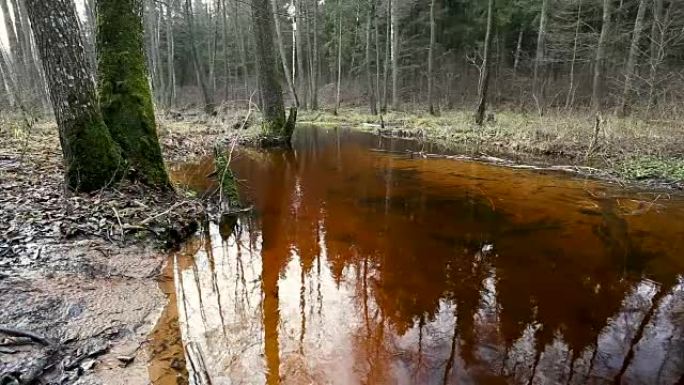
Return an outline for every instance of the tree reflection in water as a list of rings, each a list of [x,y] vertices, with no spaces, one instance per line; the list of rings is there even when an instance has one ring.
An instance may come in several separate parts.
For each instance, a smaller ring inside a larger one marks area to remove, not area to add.
[[[235,172],[250,187],[243,192],[255,205],[255,215],[241,218],[235,225],[211,223],[177,255],[178,262],[176,282],[183,338],[192,383],[305,384],[454,384],[458,383],[583,384],[588,383],[675,384],[684,374],[684,262],[677,251],[684,249],[684,202],[673,200],[660,209],[629,216],[623,197],[611,197],[611,189],[597,183],[439,159],[420,159],[369,151],[370,146],[398,152],[416,144],[355,134],[304,130],[296,140],[294,151],[244,152],[238,159]]]

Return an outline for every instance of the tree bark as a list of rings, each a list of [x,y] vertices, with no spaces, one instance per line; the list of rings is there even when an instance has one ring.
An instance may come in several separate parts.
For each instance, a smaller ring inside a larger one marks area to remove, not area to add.
[[[342,71],[342,11],[340,5],[340,0],[337,0],[338,16],[338,21],[337,30],[338,34],[337,45],[337,73],[336,96],[334,114],[337,115],[339,109],[340,103],[340,92]]]
[[[514,55],[513,72],[513,76],[516,77],[517,75],[517,71],[519,67],[520,59],[522,48],[522,44],[524,33],[525,32],[521,29],[518,34],[518,36],[515,53]]]
[[[382,106],[381,108],[383,112],[387,112],[388,101],[388,97],[387,95],[389,86],[388,81],[389,81],[391,42],[392,41],[391,34],[391,26],[392,0],[387,0],[386,17],[386,26],[385,57],[384,62],[383,81]]]
[[[74,3],[70,0],[27,0],[27,10],[33,28],[35,39],[43,64],[56,120],[58,125],[60,142],[64,159],[66,185],[73,189],[88,191],[101,188],[116,180],[123,168],[123,163],[117,146],[106,127],[99,109],[93,78],[89,71],[79,27]]]
[[[273,15],[274,25],[276,33],[276,40],[284,74],[289,89],[295,102],[295,106],[298,107],[299,105],[299,99],[295,87],[292,75],[288,63],[288,58],[284,46],[283,42],[282,33],[280,27],[279,17],[277,13],[277,0],[271,0],[273,8]]]
[[[392,109],[396,110],[399,106],[398,93],[398,87],[399,67],[398,62],[399,58],[398,53],[399,48],[398,19],[397,9],[398,7],[398,0],[389,0],[391,4],[391,12],[390,16],[391,26],[391,54],[392,76],[392,99],[391,103]]]
[[[601,100],[603,92],[603,70],[605,65],[606,43],[610,29],[611,13],[611,0],[603,0],[603,12],[601,32],[599,38],[596,51],[596,56],[594,66],[594,70],[592,90],[592,108],[595,112],[599,112],[602,104]]]
[[[4,16],[4,21],[7,39],[9,44],[9,60],[11,73],[9,75],[13,77],[16,85],[15,92],[17,92],[17,99],[22,101],[22,105],[26,95],[27,85],[28,77],[24,71],[25,67],[24,65],[25,61],[23,47],[19,44],[18,35],[15,31],[15,27],[11,17],[10,18],[9,4],[9,0],[0,0],[0,7]]]
[[[428,105],[430,115],[435,115],[435,111],[433,98],[434,76],[433,69],[434,63],[435,29],[435,0],[431,0],[430,7],[430,42],[428,56],[428,77],[427,81],[428,95]]]
[[[304,25],[304,22],[302,6],[302,0],[295,0],[295,24],[296,28],[295,35],[295,42],[294,47],[296,50],[297,72],[296,76],[297,82],[297,88],[300,94],[302,95],[300,99],[300,104],[307,108],[308,91],[304,61],[304,43],[302,35],[302,29]]]
[[[97,0],[97,41],[99,80],[99,94],[104,121],[131,166],[136,171],[135,177],[147,184],[165,188],[169,186],[169,181],[164,164],[158,139],[151,92],[147,78],[148,72],[144,55],[142,14],[143,10],[142,0]]]
[[[374,27],[375,49],[375,70],[376,68],[375,77],[376,104],[380,104],[378,99],[380,98],[380,81],[381,67],[380,52],[381,52],[379,35],[380,37],[379,24],[379,17],[377,7],[377,0],[371,0],[372,4],[373,16]]]
[[[663,12],[663,0],[654,0],[653,19],[651,29],[650,60],[649,83],[649,94],[647,108],[649,113],[655,104],[657,86],[658,68],[664,56],[664,34],[662,22]]]
[[[548,12],[548,0],[542,0],[538,35],[533,73],[533,92],[537,99],[537,102],[542,109],[543,108],[544,102],[543,88],[544,90],[543,80],[540,82],[539,78],[545,67],[545,53],[546,31]]]
[[[371,67],[372,60],[371,57],[371,31],[373,19],[375,11],[375,4],[373,0],[368,15],[366,33],[365,52],[366,56],[365,61],[366,79],[368,90],[370,111],[372,115],[377,115],[377,107],[375,91],[375,86],[372,74]]]
[[[566,109],[570,108],[574,100],[575,80],[575,69],[579,36],[579,33],[581,22],[582,0],[578,0],[578,5],[574,38],[571,64],[569,78],[569,84],[568,93],[566,96],[566,100],[565,107]]]
[[[487,23],[484,46],[482,69],[479,91],[479,100],[476,115],[476,123],[479,125],[483,125],[486,108],[486,103],[489,84],[490,72],[490,55],[491,37],[493,25],[494,0],[488,0]]]
[[[264,132],[270,137],[280,142],[289,142],[294,128],[294,118],[296,118],[296,106],[291,113],[290,118],[286,122],[282,90],[276,66],[275,50],[273,39],[274,20],[270,0],[252,0],[252,20],[256,44],[256,65],[262,103],[263,124]]]
[[[226,0],[221,0],[221,6],[222,27],[223,33],[223,42],[222,49],[223,47],[224,70],[224,99],[228,99],[229,95],[234,99],[234,91],[233,84],[231,80],[230,57],[229,43],[230,39],[228,14]]]
[[[638,56],[639,44],[643,27],[643,20],[645,15],[646,5],[646,0],[640,0],[634,26],[630,48],[625,71],[625,80],[620,111],[624,115],[626,115],[630,106],[630,97],[632,93],[632,81],[636,66],[636,61]]]
[[[319,109],[318,102],[318,85],[320,68],[319,61],[319,44],[318,39],[319,35],[318,20],[319,16],[318,5],[318,0],[313,0],[314,7],[313,24],[313,48],[312,79],[312,109],[315,110]]]
[[[206,77],[202,67],[202,64],[199,59],[199,52],[195,35],[194,16],[192,6],[192,0],[185,0],[185,18],[188,25],[189,38],[190,42],[191,54],[202,95],[204,103],[204,110],[208,113],[212,113],[215,107],[212,93],[210,92]]]
[[[176,87],[175,66],[174,62],[175,56],[175,44],[173,32],[173,5],[175,0],[168,0],[166,7],[166,21],[165,26],[166,30],[167,56],[167,87],[168,89],[166,93],[167,99],[167,106],[169,107],[174,105],[176,100]]]

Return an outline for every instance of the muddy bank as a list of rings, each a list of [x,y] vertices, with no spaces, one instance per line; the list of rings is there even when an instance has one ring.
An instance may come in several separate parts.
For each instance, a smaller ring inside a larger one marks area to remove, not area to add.
[[[56,128],[49,123],[30,132],[0,129],[0,281],[0,373],[0,384],[30,383],[38,379],[44,383],[126,384],[148,383],[149,335],[168,300],[157,280],[167,260],[166,251],[180,243],[195,231],[205,214],[204,204],[185,190],[155,191],[127,180],[109,189],[87,194],[76,194],[65,190],[62,179],[63,171]],[[203,155],[203,149],[216,135],[195,135],[183,140],[170,131],[163,139],[168,162]]]
[[[166,258],[155,249],[138,246],[120,247],[101,240],[81,240],[43,247],[40,259],[29,265],[2,268],[4,276],[0,281],[0,317],[3,326],[33,332],[51,340],[53,346],[45,346],[23,339],[2,337],[0,372],[6,376],[4,383],[12,384],[13,379],[28,383],[25,376],[32,371],[36,371],[36,376],[46,382],[96,384],[126,384],[147,383],[147,359],[146,340],[160,313],[166,298],[160,291],[155,280]]]

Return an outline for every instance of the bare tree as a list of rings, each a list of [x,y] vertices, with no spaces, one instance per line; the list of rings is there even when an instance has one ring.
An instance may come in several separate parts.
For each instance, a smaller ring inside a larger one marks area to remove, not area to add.
[[[368,15],[366,29],[365,54],[365,61],[366,79],[368,91],[370,111],[372,115],[377,115],[377,106],[374,80],[372,74],[371,65],[372,61],[371,56],[371,31],[375,10],[375,1],[371,0]]]
[[[313,110],[318,110],[318,84],[320,67],[319,60],[319,28],[318,23],[319,15],[318,0],[313,0],[313,46],[312,53],[313,57],[311,74],[312,92],[312,101],[311,106]]]
[[[287,56],[283,42],[282,33],[280,27],[279,16],[277,12],[278,6],[277,0],[272,0],[274,25],[276,33],[276,41],[281,60],[283,70],[286,80],[286,82],[295,102],[295,106],[299,107],[299,100],[289,66]]]
[[[548,16],[548,0],[542,0],[539,22],[539,27],[537,39],[536,53],[535,57],[533,73],[533,92],[539,107],[543,109],[544,101],[544,89],[543,80],[538,79],[544,71],[545,63],[545,50],[547,22]]]
[[[185,0],[185,8],[184,10],[185,18],[188,28],[191,52],[192,59],[204,102],[204,108],[206,112],[211,113],[215,109],[213,95],[210,91],[203,68],[202,63],[199,58],[199,54],[195,32],[194,17],[192,5],[192,0]]]
[[[398,94],[399,60],[399,30],[398,32],[399,21],[397,9],[398,9],[398,0],[390,0],[390,18],[391,24],[390,28],[391,32],[391,54],[392,76],[392,109],[397,109],[399,104]]]
[[[337,115],[339,109],[340,101],[340,92],[342,73],[342,11],[340,5],[340,0],[337,1],[338,15],[338,19],[337,32],[338,36],[337,43],[337,75],[336,94],[334,114]]]
[[[578,2],[576,22],[575,31],[573,42],[573,46],[572,55],[569,78],[569,85],[568,92],[566,98],[565,109],[570,108],[574,100],[575,88],[575,69],[577,58],[578,43],[579,37],[579,32],[581,24],[582,6],[582,0],[577,0]]]
[[[629,98],[632,91],[632,81],[634,74],[639,47],[639,43],[643,26],[643,21],[646,9],[646,0],[640,0],[634,26],[630,48],[626,66],[624,86],[622,97],[622,102],[620,108],[622,115],[626,114],[629,107]]]
[[[435,0],[431,0],[430,5],[430,42],[428,56],[428,81],[427,85],[428,89],[428,107],[430,115],[435,115],[435,111],[433,97],[434,76],[433,69],[434,64],[435,34]]]
[[[483,56],[482,69],[480,79],[478,108],[476,114],[476,123],[479,125],[483,125],[486,108],[486,103],[489,84],[490,72],[490,55],[491,37],[493,25],[494,0],[488,0],[487,18],[487,22],[485,38],[483,50]]]
[[[94,82],[88,67],[74,3],[70,0],[27,0],[28,15],[32,24],[36,43],[43,63],[55,117],[57,121],[64,162],[66,183],[72,189],[89,191],[103,187],[115,180],[123,166],[118,147],[110,135],[99,109]]]
[[[166,4],[166,15],[165,24],[167,56],[167,89],[166,94],[167,98],[166,102],[168,107],[174,105],[176,100],[176,80],[174,60],[175,56],[175,44],[173,30],[173,4],[175,4],[175,0],[169,0]]]
[[[295,28],[295,42],[294,46],[296,50],[297,72],[297,89],[302,95],[300,102],[306,109],[307,106],[308,91],[304,61],[305,56],[304,51],[304,42],[302,32],[305,23],[303,15],[302,2],[305,0],[295,0],[295,20],[294,24]]]
[[[594,66],[594,70],[592,92],[592,109],[597,112],[601,110],[601,98],[603,91],[603,70],[605,65],[606,47],[607,38],[610,30],[611,14],[611,0],[603,0],[603,10],[602,25],[600,34],[596,49],[596,56]]]

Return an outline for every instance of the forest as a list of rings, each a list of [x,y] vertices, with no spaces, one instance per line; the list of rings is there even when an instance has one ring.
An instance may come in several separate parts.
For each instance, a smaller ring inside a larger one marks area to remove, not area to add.
[[[0,321],[0,385],[49,384],[477,384],[684,384],[684,109],[684,2],[671,0],[0,0]]]

